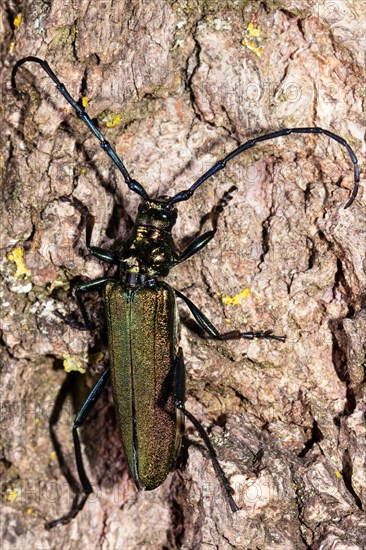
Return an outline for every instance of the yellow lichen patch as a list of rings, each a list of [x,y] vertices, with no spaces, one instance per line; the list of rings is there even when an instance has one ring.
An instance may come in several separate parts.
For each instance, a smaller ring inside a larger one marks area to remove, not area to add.
[[[86,370],[83,366],[83,361],[79,359],[81,358],[75,357],[74,357],[68,354],[64,354],[63,357],[63,365],[66,372],[68,373],[72,371],[76,371],[82,373],[83,375],[86,371]]]
[[[86,169],[84,168],[83,168],[80,170],[81,174],[85,174],[86,173]]]
[[[342,476],[340,472],[338,471],[336,471],[335,474],[337,478],[341,478]]]
[[[18,29],[21,23],[22,19],[22,13],[20,13],[14,18],[13,23],[15,28]]]
[[[122,123],[122,118],[120,114],[119,113],[115,113],[111,118],[111,119],[106,122],[107,127],[113,127],[117,126]]]
[[[258,37],[261,35],[261,31],[259,28],[255,28],[252,22],[250,22],[247,28],[247,33],[248,31],[249,36],[254,37]]]
[[[29,326],[25,320],[24,319],[20,321],[22,328],[24,331],[25,332],[30,332],[30,330]]]
[[[241,44],[249,49],[259,56],[263,53],[263,49],[260,47],[260,43],[261,31],[258,27],[255,27],[251,21],[247,27],[246,31],[247,37],[242,40]]]
[[[248,288],[244,288],[240,293],[232,297],[231,297],[227,295],[222,297],[222,302],[226,305],[239,305],[246,298],[247,298],[250,293],[250,291]]]
[[[83,107],[86,108],[88,107],[89,102],[88,97],[84,96],[83,96],[81,100],[82,104]]]
[[[19,491],[18,489],[13,487],[10,487],[6,489],[4,496],[4,500],[5,500],[8,502],[13,503],[19,495]]]
[[[55,460],[57,456],[56,453],[57,452],[52,451],[49,457],[49,458],[51,461]]]
[[[16,263],[16,272],[14,273],[14,277],[17,278],[24,276],[25,279],[29,276],[30,272],[25,266],[23,257],[24,253],[23,249],[19,248],[15,248],[8,256],[8,260]]]
[[[111,111],[104,111],[99,117],[100,120],[105,123],[108,128],[112,128],[118,126],[122,121],[122,117],[120,113],[116,113]]]
[[[247,47],[257,55],[260,56],[263,52],[263,50],[255,45],[255,44],[247,39],[245,39],[241,41],[242,45]]]
[[[30,515],[31,514],[33,513],[33,509],[32,508],[28,508],[26,511],[26,513]]]

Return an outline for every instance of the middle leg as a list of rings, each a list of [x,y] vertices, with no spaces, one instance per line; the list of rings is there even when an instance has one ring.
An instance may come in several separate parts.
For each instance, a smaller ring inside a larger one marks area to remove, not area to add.
[[[174,264],[175,265],[182,262],[186,260],[198,252],[203,248],[214,238],[218,228],[218,223],[219,217],[223,211],[225,207],[232,198],[231,193],[237,189],[237,186],[233,186],[228,190],[226,191],[222,197],[219,202],[205,218],[210,218],[212,225],[212,229],[195,238],[179,256]]]
[[[214,339],[220,340],[241,339],[249,339],[251,340],[255,338],[276,340],[284,342],[286,337],[284,336],[279,336],[272,334],[273,330],[269,330],[261,332],[242,332],[238,330],[234,330],[226,333],[220,333],[204,314],[199,310],[195,304],[180,292],[174,288],[175,294],[186,303],[198,324],[205,332],[208,336]]]
[[[80,283],[76,288],[75,293],[75,297],[80,311],[83,319],[83,323],[73,320],[69,319],[59,312],[55,312],[56,315],[64,321],[68,325],[79,330],[87,331],[91,331],[95,328],[94,324],[91,320],[87,311],[84,303],[81,297],[82,293],[98,290],[103,287],[106,282],[117,280],[113,277],[102,277],[104,278],[97,279],[93,281],[89,281],[84,283]]]

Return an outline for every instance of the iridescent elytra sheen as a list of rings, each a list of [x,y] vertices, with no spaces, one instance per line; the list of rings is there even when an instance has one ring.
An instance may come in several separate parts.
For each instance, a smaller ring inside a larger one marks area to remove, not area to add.
[[[174,292],[167,284],[157,281],[155,287],[135,287],[116,282],[108,282],[105,288],[105,297],[113,391],[117,419],[121,434],[125,455],[131,475],[139,488],[154,489],[162,483],[174,465],[180,441],[180,416],[176,414],[175,401],[173,393],[174,369],[178,351],[175,300]]]

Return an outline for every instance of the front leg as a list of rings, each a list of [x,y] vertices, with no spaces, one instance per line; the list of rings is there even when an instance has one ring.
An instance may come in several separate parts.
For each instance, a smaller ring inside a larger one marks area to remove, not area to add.
[[[87,207],[77,199],[64,196],[59,200],[72,204],[80,213],[83,219],[85,219],[86,239],[86,247],[90,254],[103,261],[114,264],[118,264],[114,251],[105,250],[99,247],[91,246],[91,241],[95,218],[90,213]],[[62,314],[56,311],[56,315],[66,323],[74,328],[81,330],[94,330],[94,325],[90,319],[87,311],[81,297],[82,293],[97,290],[103,286],[108,280],[114,280],[114,277],[104,277],[99,279],[79,284],[76,288],[75,293],[75,297],[84,322],[82,323],[68,319]]]
[[[71,204],[74,208],[78,210],[81,215],[82,219],[85,219],[86,239],[86,246],[89,253],[97,258],[102,261],[113,264],[117,265],[118,261],[114,251],[106,250],[100,247],[91,246],[91,241],[93,229],[95,221],[95,217],[91,214],[86,206],[82,202],[77,199],[73,197],[64,196],[60,198],[61,202],[67,202]]]
[[[190,243],[186,249],[182,252],[178,258],[175,263],[176,264],[180,263],[186,260],[198,252],[208,244],[208,242],[214,238],[217,229],[213,229],[199,236]]]
[[[119,264],[114,251],[104,249],[95,246],[91,246],[91,240],[95,219],[87,210],[86,227],[86,246],[89,253],[97,258],[102,261],[117,265]]]
[[[179,256],[175,263],[175,265],[182,262],[186,260],[198,252],[206,246],[214,237],[217,231],[218,225],[218,219],[224,208],[232,198],[231,193],[237,189],[234,185],[229,190],[225,192],[223,196],[220,200],[218,204],[214,207],[210,213],[205,216],[211,218],[212,230],[208,231],[194,239],[187,247]]]
[[[218,340],[243,339],[252,339],[256,338],[261,339],[270,339],[284,342],[286,337],[282,336],[273,335],[271,329],[263,332],[243,332],[236,330],[225,333],[220,333],[204,314],[185,296],[180,292],[175,289],[175,294],[186,303],[198,324],[205,332],[209,337]]]

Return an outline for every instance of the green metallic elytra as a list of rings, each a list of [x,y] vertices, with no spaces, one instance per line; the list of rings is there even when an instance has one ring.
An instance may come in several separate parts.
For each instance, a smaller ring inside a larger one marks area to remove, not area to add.
[[[153,489],[160,485],[173,467],[180,445],[182,420],[180,411],[176,410],[173,392],[174,378],[174,370],[178,354],[178,339],[174,291],[164,282],[157,282],[155,287],[133,287],[117,282],[108,282],[105,287],[105,304],[107,320],[113,393],[117,419],[121,434],[124,450],[130,473],[139,488]]]

